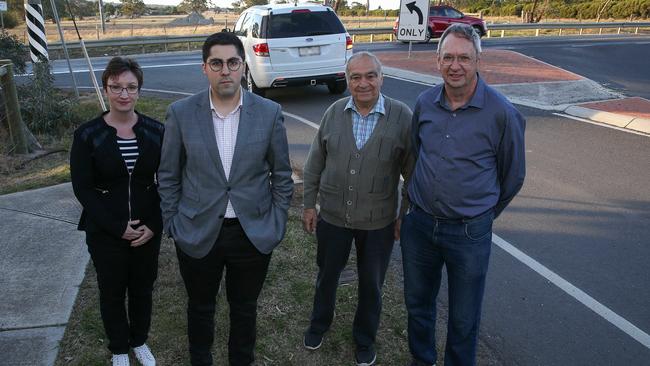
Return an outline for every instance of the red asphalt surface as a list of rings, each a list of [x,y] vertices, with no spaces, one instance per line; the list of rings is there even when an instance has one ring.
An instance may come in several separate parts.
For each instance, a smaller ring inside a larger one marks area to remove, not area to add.
[[[581,76],[516,52],[505,50],[486,50],[482,52],[479,71],[484,80],[490,85],[544,82],[573,81],[583,79]],[[436,51],[413,51],[408,59],[408,52],[376,52],[377,57],[381,60],[383,65],[424,74],[440,77],[436,61]],[[608,112],[650,119],[650,100],[638,97],[631,97],[622,99],[594,102],[579,104],[581,107]]]

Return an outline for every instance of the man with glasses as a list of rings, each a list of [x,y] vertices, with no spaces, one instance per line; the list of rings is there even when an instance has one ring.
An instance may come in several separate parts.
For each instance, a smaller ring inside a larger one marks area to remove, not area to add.
[[[475,364],[476,349],[482,302],[491,246],[492,224],[522,187],[525,175],[524,118],[506,98],[483,81],[478,73],[481,48],[479,35],[467,24],[454,24],[446,30],[439,41],[437,61],[444,83],[431,88],[420,95],[416,103],[413,117],[412,132],[414,151],[417,157],[415,168],[408,186],[408,195],[412,206],[402,222],[402,243],[405,301],[408,313],[408,330],[409,346],[413,359],[411,365],[434,365],[437,358],[435,337],[436,299],[440,285],[442,267],[446,267],[448,282],[449,312],[444,362],[446,366]]]
[[[289,204],[293,190],[287,140],[281,108],[278,104],[243,90],[240,85],[246,66],[242,42],[232,33],[221,32],[209,36],[203,46],[203,71],[210,83],[207,90],[173,103],[167,111],[166,126],[158,175],[164,229],[175,241],[180,270],[188,295],[188,336],[191,365],[213,365],[211,349],[213,341],[216,297],[224,270],[226,290],[230,313],[228,360],[230,365],[251,365],[254,361],[257,300],[266,276],[272,250],[281,242],[285,232]]]

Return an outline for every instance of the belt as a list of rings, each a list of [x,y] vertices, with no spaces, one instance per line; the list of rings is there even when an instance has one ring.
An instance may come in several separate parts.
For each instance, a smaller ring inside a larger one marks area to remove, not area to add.
[[[224,218],[223,221],[222,226],[230,226],[239,225],[240,223],[238,219],[239,218]]]
[[[429,213],[417,205],[413,204],[414,210],[420,211],[434,220],[443,221],[447,223],[456,223],[460,224],[479,219],[492,213],[495,209],[489,209],[483,213],[473,217],[455,218],[451,218],[433,215]]]

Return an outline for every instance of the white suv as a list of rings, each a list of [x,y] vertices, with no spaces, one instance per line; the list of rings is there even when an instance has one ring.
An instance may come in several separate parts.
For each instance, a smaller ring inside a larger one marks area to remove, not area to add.
[[[346,90],[345,71],[346,60],[352,55],[352,40],[334,11],[329,7],[311,4],[299,4],[295,5],[281,4],[253,6],[247,9],[241,14],[235,25],[233,31],[243,42],[248,70],[245,76],[248,90],[263,96],[265,89],[292,86],[326,84],[331,93],[340,94]]]

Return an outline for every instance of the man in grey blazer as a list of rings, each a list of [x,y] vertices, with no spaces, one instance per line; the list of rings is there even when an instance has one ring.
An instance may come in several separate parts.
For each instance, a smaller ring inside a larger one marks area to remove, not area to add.
[[[242,42],[232,33],[221,32],[209,36],[203,46],[203,70],[209,81],[209,89],[174,103],[168,109],[160,165],[158,173],[164,229],[175,241],[180,270],[188,295],[188,336],[191,365],[212,365],[211,347],[213,342],[216,297],[224,269],[231,321],[228,347],[229,365],[250,365],[254,360],[257,300],[265,279],[272,251],[283,239],[293,187],[286,134],[281,108],[278,104],[243,90],[240,84],[246,65]]]

